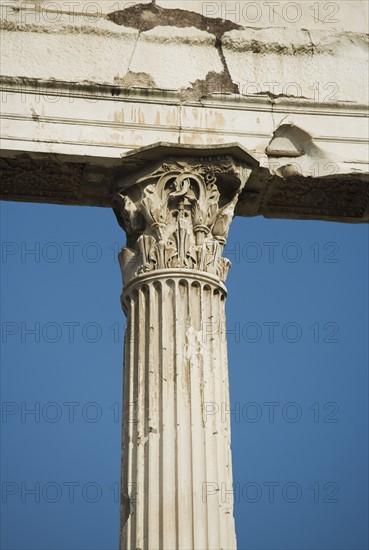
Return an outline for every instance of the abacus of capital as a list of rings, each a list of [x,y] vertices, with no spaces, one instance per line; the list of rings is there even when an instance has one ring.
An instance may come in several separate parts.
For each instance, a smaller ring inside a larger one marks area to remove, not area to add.
[[[127,241],[119,257],[124,286],[122,305],[127,318],[124,359],[124,390],[123,449],[121,491],[121,549],[236,549],[236,542],[233,512],[230,424],[214,414],[207,420],[205,413],[207,404],[229,403],[227,352],[225,336],[220,333],[224,326],[226,289],[224,285],[231,262],[222,255],[239,196],[251,173],[250,161],[255,166],[255,159],[245,153],[246,161],[235,160],[231,155],[191,158],[190,150],[187,157],[173,157],[150,163],[144,170],[119,182],[120,190],[113,198],[113,206],[119,222],[126,233]],[[228,488],[227,499],[220,496],[219,487]]]

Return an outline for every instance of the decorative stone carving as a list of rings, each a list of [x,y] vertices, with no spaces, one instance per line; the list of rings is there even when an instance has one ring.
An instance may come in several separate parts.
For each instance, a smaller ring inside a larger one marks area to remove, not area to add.
[[[188,269],[202,271],[217,276],[221,281],[225,281],[231,264],[222,254],[239,195],[244,187],[248,173],[247,169],[235,165],[234,161],[227,159],[200,163],[192,161],[181,161],[164,163],[155,171],[138,179],[134,188],[118,193],[113,199],[113,206],[119,222],[127,233],[127,244],[121,255],[121,262],[124,284],[142,273],[165,269]]]
[[[369,187],[366,175],[352,174],[339,181],[337,178],[318,178],[295,176],[285,179],[275,177],[270,179],[269,186],[264,198],[262,209],[262,214],[274,215],[282,211],[285,218],[288,214],[307,215],[314,216],[319,219],[350,218],[360,218],[364,216],[369,202]]]
[[[67,202],[79,199],[81,183],[83,177],[84,165],[68,163],[60,164],[43,161],[37,161],[29,159],[22,160],[18,159],[1,159],[1,163],[0,167],[2,180],[1,198],[9,200],[28,200],[46,202]]]

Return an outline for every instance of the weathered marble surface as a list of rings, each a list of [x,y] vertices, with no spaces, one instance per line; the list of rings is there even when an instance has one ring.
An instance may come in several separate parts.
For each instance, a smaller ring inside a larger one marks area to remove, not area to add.
[[[368,142],[368,77],[367,38],[368,5],[366,0],[328,2],[233,2],[184,0],[68,2],[6,0],[1,7],[2,199],[113,207],[127,235],[127,245],[119,256],[125,288],[121,300],[126,314],[125,369],[121,519],[121,548],[235,549],[236,545],[231,500],[219,501],[219,485],[232,490],[229,422],[205,408],[207,403],[222,403],[229,409],[227,358],[225,335],[225,278],[230,264],[221,256],[233,215],[325,220],[360,223],[369,221]]]
[[[111,174],[119,164],[121,155],[158,142],[188,144],[204,146],[237,142],[247,148],[259,161],[263,170],[255,172],[239,203],[238,214],[321,219],[355,222],[368,221],[367,183],[368,165],[368,69],[366,23],[367,2],[357,1],[331,3],[335,14],[322,2],[319,22],[312,2],[296,2],[296,22],[290,4],[283,0],[274,5],[273,17],[265,3],[172,1],[142,2],[23,2],[15,0],[2,3],[2,79],[2,153],[6,178],[3,198],[101,206],[109,206],[112,191]],[[252,24],[245,20],[245,11],[252,19],[252,5],[267,7],[268,13]],[[55,194],[45,183],[57,167],[62,166]],[[63,183],[73,166],[72,184],[63,188]],[[22,177],[25,184],[20,192],[18,183]]]
[[[332,30],[328,25],[320,30],[271,26],[264,28],[253,28],[229,21],[207,17],[187,10],[167,9],[149,4],[141,4],[108,14],[92,17],[76,11],[60,13],[15,9],[11,4],[2,6],[2,74],[6,76],[74,82],[181,91],[184,98],[199,99],[206,93],[234,93],[244,96],[264,93],[275,96],[305,98],[320,102],[343,101],[368,102],[368,88],[360,84],[368,80],[368,38],[364,33]]]

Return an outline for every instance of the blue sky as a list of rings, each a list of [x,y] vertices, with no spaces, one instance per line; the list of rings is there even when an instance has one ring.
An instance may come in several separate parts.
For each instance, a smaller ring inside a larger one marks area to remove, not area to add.
[[[229,292],[227,308],[236,530],[239,550],[365,550],[368,544],[368,226],[331,223],[237,218],[232,227],[226,253],[233,263],[227,284]],[[2,389],[1,450],[2,508],[1,547],[5,550],[114,550],[118,548],[120,452],[120,418],[122,386],[122,354],[125,320],[120,308],[121,278],[116,255],[125,238],[109,209],[1,203],[2,262],[1,267]]]

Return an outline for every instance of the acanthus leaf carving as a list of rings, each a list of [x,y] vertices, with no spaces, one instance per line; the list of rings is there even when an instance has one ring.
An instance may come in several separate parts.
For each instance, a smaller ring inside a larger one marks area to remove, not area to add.
[[[114,197],[113,204],[119,223],[127,233],[127,245],[135,256],[135,262],[131,259],[128,270],[124,259],[128,254],[120,255],[123,278],[125,283],[140,274],[157,270],[178,268],[203,271],[214,275],[225,282],[231,263],[222,254],[239,195],[245,183],[233,162],[217,160],[210,163],[198,164],[183,161],[164,163],[154,172],[137,180],[135,185]],[[223,195],[218,183],[226,173],[228,182],[231,176],[233,187]],[[136,265],[137,269],[132,273],[132,265]]]
[[[212,229],[214,237],[218,239],[221,243],[224,239],[224,243],[228,236],[230,226],[234,216],[236,206],[238,199],[238,193],[231,202],[220,209],[216,215],[216,218]]]

